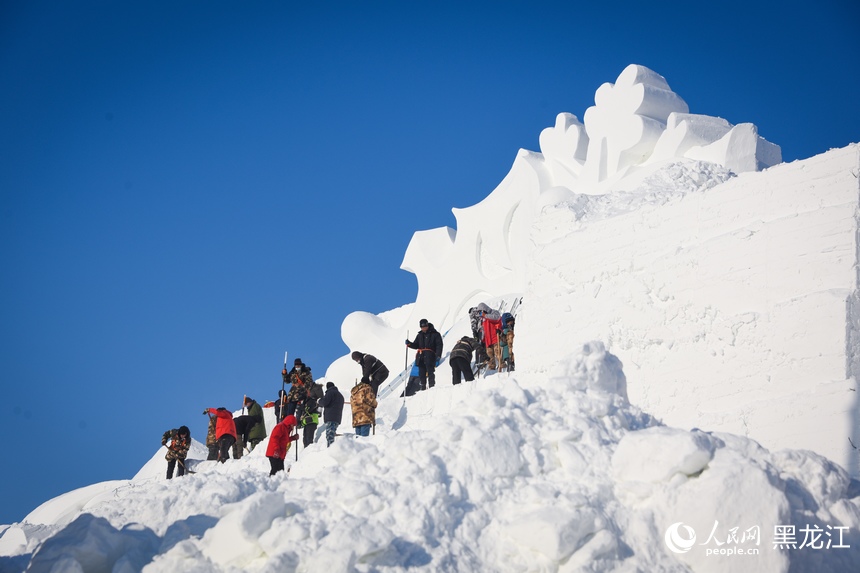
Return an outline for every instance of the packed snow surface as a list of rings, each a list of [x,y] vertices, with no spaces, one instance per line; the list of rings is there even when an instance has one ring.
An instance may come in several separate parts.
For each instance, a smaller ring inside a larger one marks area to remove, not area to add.
[[[376,435],[365,439],[341,435],[330,449],[320,442],[301,452],[290,473],[269,477],[261,446],[243,460],[203,464],[194,475],[168,481],[150,478],[114,486],[110,501],[93,505],[38,546],[30,564],[31,571],[69,570],[74,559],[86,570],[142,571],[379,571],[411,569],[433,571],[688,571],[750,571],[787,571],[790,563],[802,570],[848,571],[860,561],[860,514],[853,483],[844,470],[810,451],[768,452],[751,440],[736,435],[681,430],[663,426],[628,402],[621,362],[594,341],[569,354],[551,374],[501,373],[470,384],[438,387],[405,400],[394,396],[381,405]],[[798,531],[809,523],[842,528],[841,549],[784,551],[773,548],[772,533],[776,525],[795,525]],[[760,550],[759,555],[706,555],[706,549],[720,549],[716,542],[676,555],[663,542],[664,531],[678,521],[694,529],[704,542],[711,529],[722,546]],[[745,531],[758,527],[757,539],[731,543],[733,527]],[[29,525],[16,525],[14,529],[29,533]]]

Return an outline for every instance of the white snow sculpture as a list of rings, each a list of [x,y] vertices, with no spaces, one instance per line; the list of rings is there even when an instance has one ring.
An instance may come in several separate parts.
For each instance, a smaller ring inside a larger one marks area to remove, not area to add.
[[[554,185],[573,188],[585,162],[588,143],[588,138],[584,126],[575,115],[568,113],[561,113],[557,116],[555,126],[543,130],[539,136],[540,147],[546,163],[546,167],[550,172]]]
[[[587,157],[581,178],[588,184],[597,184],[632,166],[640,163],[649,156],[666,125],[666,120],[671,112],[688,113],[688,105],[671,90],[663,77],[643,66],[631,64],[618,77],[615,84],[605,83],[595,93],[595,104],[586,111],[584,118],[589,140]]]
[[[417,275],[418,294],[415,304],[410,306],[407,313],[399,313],[388,320],[371,320],[367,313],[355,312],[347,316],[342,325],[342,336],[350,351],[357,350],[370,353],[389,365],[403,364],[403,337],[408,331],[414,338],[420,319],[426,318],[443,334],[456,322],[466,316],[468,309],[476,304],[507,293],[522,292],[525,288],[530,227],[536,202],[542,189],[549,188],[549,176],[540,154],[521,150],[507,176],[491,194],[478,204],[467,208],[452,210],[458,223],[456,232],[448,227],[415,233],[400,267]],[[351,365],[339,358],[327,371],[326,378],[343,379]],[[397,372],[396,365],[390,371]]]
[[[691,147],[683,156],[692,159],[703,160],[721,164],[737,173],[762,170],[768,167],[781,163],[781,148],[758,136],[757,127],[750,123],[744,123],[736,126],[720,139],[708,145]]]
[[[447,259],[417,262],[419,251],[409,246],[401,268],[405,270],[426,269],[426,273],[418,274],[419,292],[413,314],[413,323],[423,317],[434,322],[439,329],[448,327],[463,316],[471,299],[478,293],[491,296],[520,291],[524,289],[528,238],[534,203],[542,190],[549,187],[549,179],[540,154],[521,150],[507,176],[491,194],[478,204],[464,209],[452,209],[458,225],[456,235]]]
[[[667,128],[658,141],[648,161],[650,163],[681,157],[694,146],[708,145],[718,140],[731,130],[732,125],[724,119],[701,115],[678,113],[671,113],[667,120]]]
[[[614,84],[605,83],[595,93],[595,104],[584,113],[584,126],[573,113],[558,113],[554,126],[542,130],[539,140],[542,153],[520,150],[508,175],[489,196],[474,206],[453,210],[457,223],[456,230],[446,227],[416,232],[405,253],[401,268],[417,275],[418,293],[415,304],[382,318],[366,313],[351,313],[342,324],[342,336],[349,349],[373,354],[390,366],[400,364],[403,359],[403,336],[416,333],[419,319],[426,318],[443,334],[467,313],[469,306],[511,293],[523,292],[527,287],[526,262],[532,252],[531,227],[536,213],[543,207],[561,202],[588,205],[587,195],[607,194],[626,185],[637,188],[636,177],[624,177],[636,171],[639,178],[664,167],[666,162],[689,159],[716,162],[737,173],[769,167],[781,161],[779,147],[763,140],[750,123],[735,126],[720,118],[689,114],[686,102],[671,90],[664,77],[642,65],[631,65],[624,69]],[[355,365],[347,358],[334,362],[326,373],[327,378],[351,377]]]

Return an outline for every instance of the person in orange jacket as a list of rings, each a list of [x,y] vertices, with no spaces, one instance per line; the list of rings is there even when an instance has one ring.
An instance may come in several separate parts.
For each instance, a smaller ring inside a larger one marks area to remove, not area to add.
[[[278,472],[284,469],[284,461],[287,453],[290,447],[290,442],[294,441],[298,439],[298,434],[295,430],[297,425],[297,418],[293,415],[287,415],[284,419],[273,428],[269,437],[269,442],[266,454],[270,462],[271,467],[270,476],[274,475]]]
[[[219,452],[218,461],[224,463],[229,457],[229,450],[236,441],[237,436],[236,429],[232,414],[225,408],[222,407],[218,408],[209,408],[203,411],[203,415],[212,414],[217,417],[216,426],[216,440],[219,445]]]

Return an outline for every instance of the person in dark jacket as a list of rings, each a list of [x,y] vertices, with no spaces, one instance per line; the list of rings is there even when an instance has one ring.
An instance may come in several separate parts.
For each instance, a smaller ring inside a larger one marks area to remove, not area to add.
[[[367,381],[371,386],[376,397],[379,387],[389,376],[389,371],[385,365],[377,358],[369,354],[364,354],[358,351],[354,351],[351,355],[352,359],[360,365],[362,369],[362,381]]]
[[[275,415],[277,422],[280,422],[286,414],[284,412],[282,415],[282,406],[285,412],[286,408],[287,400],[286,402],[287,393],[284,389],[278,390],[278,397],[274,404],[274,409]],[[285,375],[288,373],[284,369],[283,374]]]
[[[323,415],[326,435],[327,447],[330,447],[335,439],[337,429],[342,421],[342,414],[345,401],[343,396],[333,382],[327,382],[326,387],[326,392],[319,405],[323,408]]]
[[[172,478],[178,461],[179,467],[176,473],[177,476],[183,476],[185,472],[185,460],[191,444],[190,432],[187,426],[182,426],[178,429],[172,429],[165,432],[162,439],[162,445],[167,447],[168,451],[165,457],[168,462],[166,477],[168,480]],[[166,444],[170,438],[170,445]]]
[[[463,336],[456,344],[451,351],[449,361],[452,371],[452,383],[457,386],[461,381],[461,374],[468,381],[473,381],[474,377],[471,364],[472,356],[472,352],[478,348],[480,343],[476,340],[467,336]]]
[[[417,350],[416,362],[419,368],[419,376],[421,379],[421,390],[434,387],[435,385],[435,368],[437,364],[437,360],[441,358],[443,349],[443,342],[441,334],[425,319],[421,319],[419,323],[420,331],[413,342],[406,340],[407,347]]]
[[[209,408],[203,411],[203,415],[210,414],[217,416],[216,427],[216,439],[219,445],[219,454],[218,461],[224,464],[229,457],[229,452],[231,447],[236,441],[236,427],[231,412],[222,406],[218,408]]]
[[[249,451],[252,451],[267,435],[264,422],[262,407],[254,400],[246,395],[244,401],[243,408],[247,410],[248,414],[237,417],[234,420],[237,430],[237,447],[234,446],[234,458],[238,459],[242,456],[242,451],[246,445],[250,444]]]
[[[514,334],[515,319],[511,316],[507,316],[504,327],[500,335],[500,345],[502,349],[502,359],[504,367],[510,372],[515,370],[514,344],[515,332]]]
[[[480,305],[469,309],[470,324],[472,331],[472,337],[478,341],[482,340],[482,307],[489,309],[487,305],[481,302]]]
[[[299,425],[303,428],[303,445],[305,448],[313,443],[319,420],[319,402],[324,396],[322,385],[315,382],[311,381],[307,391],[307,396],[297,410],[301,415],[297,417],[299,421]]]

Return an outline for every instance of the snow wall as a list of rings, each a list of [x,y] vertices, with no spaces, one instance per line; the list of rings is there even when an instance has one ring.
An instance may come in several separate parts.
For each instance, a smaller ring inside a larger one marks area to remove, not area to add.
[[[860,309],[858,302],[858,183],[860,147],[854,145],[803,161],[780,165],[764,172],[743,174],[701,193],[691,193],[674,202],[576,226],[574,212],[563,205],[546,208],[535,224],[545,235],[536,235],[525,304],[518,323],[519,364],[537,369],[554,362],[561,351],[583,337],[601,339],[623,362],[631,401],[672,426],[724,431],[751,437],[773,451],[783,448],[811,449],[843,465],[854,476],[860,475],[860,458],[848,439],[860,438],[860,399],[857,392]],[[561,331],[565,336],[548,336],[555,344],[532,344],[530,333]]]
[[[780,148],[759,136],[756,126],[693,113],[660,75],[640,65],[629,65],[613,83],[600,86],[582,124],[574,114],[562,113],[540,135],[541,153],[520,150],[508,175],[488,197],[472,207],[453,210],[458,225],[414,233],[401,267],[418,276],[417,302],[382,314],[354,312],[342,324],[342,336],[349,349],[372,353],[391,366],[392,379],[403,362],[403,335],[416,333],[419,318],[428,318],[443,334],[463,319],[468,308],[482,301],[525,295],[518,318],[517,366],[546,371],[580,342],[599,339],[625,363],[631,401],[674,426],[734,432],[754,438],[769,448],[808,448],[839,462],[854,476],[860,476],[860,457],[848,438],[860,444],[860,407],[856,382],[860,368],[860,302],[858,295],[858,215],[860,160],[857,145],[791,164],[781,164]],[[356,377],[356,366],[346,355],[330,366],[325,378],[349,386]]]

